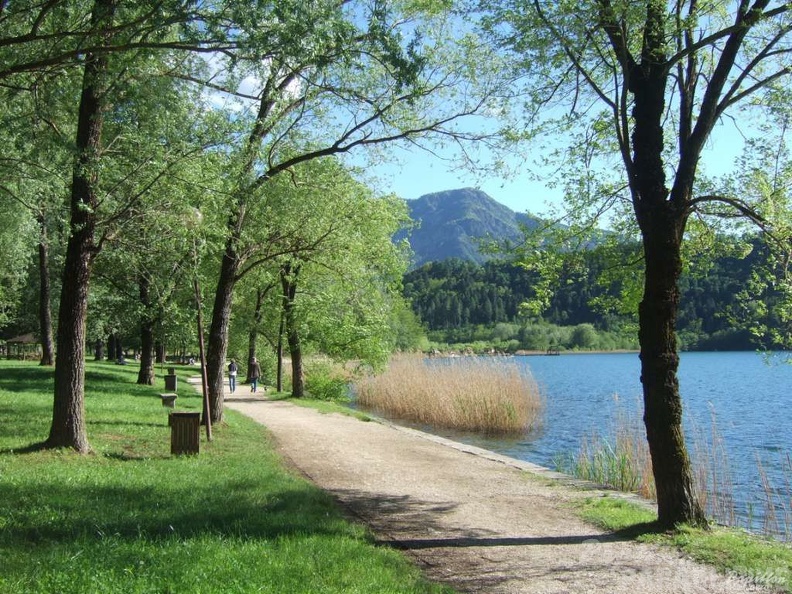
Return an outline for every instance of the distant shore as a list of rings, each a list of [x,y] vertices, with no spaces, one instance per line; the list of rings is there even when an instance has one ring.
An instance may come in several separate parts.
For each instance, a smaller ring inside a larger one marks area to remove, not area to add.
[[[483,356],[547,356],[570,355],[599,354],[639,354],[639,350],[626,349],[604,350],[560,350],[556,351],[546,350],[527,350],[521,349],[511,353],[494,349],[490,351],[477,352],[470,350],[459,351],[455,350],[444,351],[436,350],[426,353],[430,356],[437,357]]]
[[[548,355],[552,356],[557,355],[572,355],[595,354],[631,354],[629,353],[639,354],[640,350],[624,349],[617,349],[613,350],[562,350],[552,353],[547,351],[535,350],[519,350],[512,353],[517,356],[523,356]]]

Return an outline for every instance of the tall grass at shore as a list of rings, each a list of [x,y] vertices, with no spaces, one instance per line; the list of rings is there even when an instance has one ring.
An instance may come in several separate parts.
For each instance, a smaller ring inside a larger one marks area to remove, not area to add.
[[[691,465],[693,470],[695,494],[707,517],[721,525],[755,530],[765,535],[792,542],[792,457],[788,452],[782,463],[782,484],[774,484],[764,469],[762,459],[756,458],[761,484],[749,509],[747,519],[738,517],[731,467],[723,438],[718,429],[716,415],[712,410],[709,430],[693,427]],[[555,464],[560,471],[617,490],[636,493],[647,499],[654,500],[656,495],[651,459],[642,422],[638,415],[624,410],[621,406],[617,406],[613,422],[605,434],[592,434],[584,437],[577,452],[558,457]],[[761,525],[754,519],[761,518]]]
[[[354,385],[358,403],[362,406],[393,417],[450,429],[481,432],[487,434],[512,434],[524,432],[538,426],[541,421],[543,401],[536,383],[531,376],[521,372],[517,364],[509,359],[470,357],[448,360],[429,360],[422,356],[404,355],[393,358],[385,373],[364,377]]]
[[[584,437],[577,452],[558,457],[555,462],[559,470],[571,475],[622,491],[635,493],[647,499],[655,500],[656,494],[651,461],[645,434],[640,419],[635,413],[627,410],[619,405],[607,435],[597,434],[590,434]],[[618,402],[618,395],[613,396]]]
[[[736,507],[733,495],[734,487],[730,463],[724,440],[718,428],[717,419],[714,408],[710,405],[710,426],[708,430],[696,425],[693,430],[692,459],[691,464],[693,469],[695,494],[700,506],[708,517],[723,525],[730,526],[738,526]]]
[[[767,472],[763,461],[757,454],[756,460],[762,486],[762,492],[763,498],[761,506],[763,512],[763,533],[772,535],[781,536],[788,542],[792,542],[792,456],[788,451],[781,462],[782,474],[781,484],[774,484]]]

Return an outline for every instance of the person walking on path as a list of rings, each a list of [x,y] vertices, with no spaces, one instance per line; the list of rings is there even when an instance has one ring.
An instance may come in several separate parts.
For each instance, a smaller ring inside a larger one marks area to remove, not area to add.
[[[238,367],[234,359],[232,359],[228,367],[229,375],[229,387],[230,393],[234,394],[236,387],[236,382],[238,370]]]
[[[256,358],[253,356],[250,366],[249,374],[251,382],[251,392],[254,393],[257,391],[258,380],[261,375],[261,371],[260,366]]]

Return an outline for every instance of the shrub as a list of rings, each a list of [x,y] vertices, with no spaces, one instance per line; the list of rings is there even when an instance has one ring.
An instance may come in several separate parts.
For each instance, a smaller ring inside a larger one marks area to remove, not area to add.
[[[349,383],[343,372],[343,370],[334,366],[330,362],[320,361],[316,361],[311,363],[306,370],[305,383],[306,390],[309,396],[316,399],[321,400],[337,402],[346,402],[350,400]]]

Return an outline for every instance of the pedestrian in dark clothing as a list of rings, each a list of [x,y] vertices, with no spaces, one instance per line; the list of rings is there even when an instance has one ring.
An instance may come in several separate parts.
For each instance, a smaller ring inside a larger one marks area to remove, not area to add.
[[[258,362],[255,356],[252,360],[249,371],[249,375],[251,382],[251,392],[254,393],[257,391],[257,387],[258,381],[261,375],[261,370]]]

